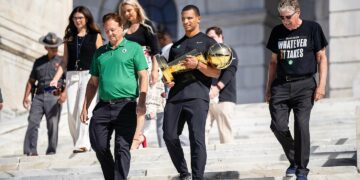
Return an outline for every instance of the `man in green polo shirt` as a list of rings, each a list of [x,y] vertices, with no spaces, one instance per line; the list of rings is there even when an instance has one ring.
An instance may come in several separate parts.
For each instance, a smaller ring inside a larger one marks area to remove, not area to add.
[[[123,30],[121,18],[115,13],[109,13],[103,17],[104,29],[109,40],[109,44],[102,46],[95,52],[90,71],[91,77],[88,83],[83,108],[80,119],[84,123],[88,121],[87,112],[88,108],[98,88],[100,100],[94,109],[92,118],[89,129],[91,145],[95,152],[97,157],[100,162],[105,179],[126,179],[130,168],[130,150],[133,139],[136,138],[142,128],[143,122],[138,122],[145,118],[137,118],[145,115],[146,110],[145,105],[148,78],[147,71],[148,66],[141,47],[136,43],[128,40],[123,37]],[[110,143],[111,135],[115,129],[115,161],[110,150]],[[139,97],[138,104],[135,100]]]

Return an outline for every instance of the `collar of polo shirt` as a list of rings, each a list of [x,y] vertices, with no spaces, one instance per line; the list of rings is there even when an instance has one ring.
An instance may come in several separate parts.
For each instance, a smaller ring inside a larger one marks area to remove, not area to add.
[[[115,50],[121,47],[124,47],[126,44],[128,40],[124,37],[123,38],[119,45],[114,49],[110,48],[112,47],[109,41],[108,45],[107,43],[106,49],[110,49]]]

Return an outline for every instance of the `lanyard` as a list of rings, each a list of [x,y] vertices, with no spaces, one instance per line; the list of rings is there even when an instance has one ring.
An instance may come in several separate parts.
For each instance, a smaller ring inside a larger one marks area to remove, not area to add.
[[[78,65],[80,61],[80,57],[81,49],[83,43],[86,37],[86,34],[81,41],[81,43],[79,43],[79,38],[81,37],[77,36],[76,37],[76,55],[75,68],[76,72],[78,70],[78,66],[80,65]]]

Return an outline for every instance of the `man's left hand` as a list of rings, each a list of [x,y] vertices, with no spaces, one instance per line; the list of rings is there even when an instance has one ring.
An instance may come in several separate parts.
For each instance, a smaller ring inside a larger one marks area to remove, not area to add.
[[[66,92],[62,92],[62,94],[61,92],[58,99],[58,103],[60,104],[64,103],[67,97],[66,94]]]
[[[321,99],[325,96],[325,87],[320,87],[318,86],[315,91],[314,100],[317,101]]]

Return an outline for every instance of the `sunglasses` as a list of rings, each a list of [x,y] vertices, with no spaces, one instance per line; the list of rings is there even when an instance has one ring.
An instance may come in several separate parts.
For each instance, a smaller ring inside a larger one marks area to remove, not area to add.
[[[292,16],[296,13],[296,11],[292,14],[287,16],[283,16],[279,15],[279,17],[281,20],[285,20],[285,18],[289,20],[293,17]]]

